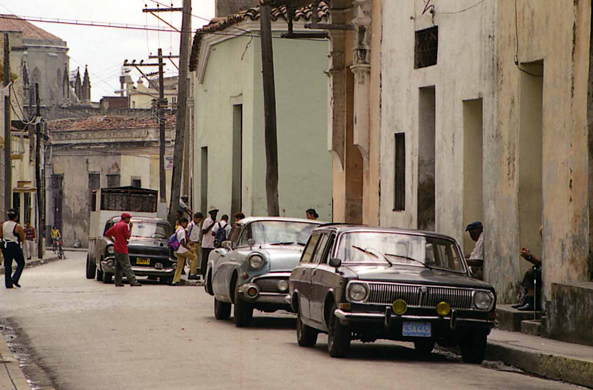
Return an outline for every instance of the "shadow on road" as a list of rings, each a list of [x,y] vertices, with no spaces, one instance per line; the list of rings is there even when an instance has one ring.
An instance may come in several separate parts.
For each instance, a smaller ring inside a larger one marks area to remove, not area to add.
[[[270,330],[294,330],[296,325],[296,318],[286,317],[273,317],[265,316],[259,317],[254,315],[252,323],[248,327],[242,328],[246,331],[250,330],[259,330],[263,329]],[[236,327],[232,315],[229,320],[216,320],[213,316],[209,318],[222,326],[232,327]]]

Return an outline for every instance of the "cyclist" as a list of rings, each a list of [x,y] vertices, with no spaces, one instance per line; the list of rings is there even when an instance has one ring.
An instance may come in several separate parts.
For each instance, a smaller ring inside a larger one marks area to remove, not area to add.
[[[54,254],[57,250],[57,247],[58,241],[61,237],[61,234],[57,226],[55,225],[54,225],[51,231],[52,246],[53,248]]]

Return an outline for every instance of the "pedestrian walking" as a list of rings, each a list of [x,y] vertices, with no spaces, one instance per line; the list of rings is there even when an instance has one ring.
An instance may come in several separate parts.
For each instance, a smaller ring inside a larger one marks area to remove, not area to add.
[[[105,233],[105,237],[114,242],[115,260],[115,287],[123,287],[122,277],[124,273],[131,287],[139,287],[141,285],[136,279],[130,263],[128,248],[128,241],[131,236],[131,231],[133,227],[132,216],[128,213],[125,212],[121,214],[121,220],[112,227]]]
[[[176,231],[177,241],[179,242],[179,246],[175,252],[177,260],[177,266],[172,285],[175,286],[179,285],[180,283],[182,271],[185,266],[186,260],[190,260],[190,264],[196,261],[197,257],[191,250],[187,236],[186,229],[188,225],[188,218],[182,217],[179,221],[179,225],[180,225]]]
[[[215,206],[211,206],[209,210],[209,216],[204,222],[202,226],[202,243],[200,268],[200,272],[203,279],[205,278],[206,270],[208,262],[208,258],[210,253],[214,248],[214,237],[212,234],[212,230],[217,222],[216,220],[217,214],[219,210]]]
[[[17,212],[13,209],[9,209],[7,213],[9,219],[3,222],[0,231],[0,239],[2,239],[2,253],[4,258],[5,274],[5,288],[10,289],[16,287],[21,287],[19,283],[25,264],[23,253],[20,244],[25,241],[25,235],[23,227],[17,222]],[[17,269],[13,274],[12,267],[13,259],[17,264]]]
[[[27,260],[31,260],[34,252],[34,245],[36,237],[36,232],[35,227],[31,226],[30,221],[26,221],[24,230],[25,234],[24,250],[26,255]]]
[[[190,247],[190,251],[195,255],[195,259],[192,259],[190,263],[190,273],[188,277],[189,280],[197,280],[201,278],[198,275],[198,257],[200,253],[201,249],[201,225],[203,218],[203,214],[199,212],[194,214],[193,219],[188,225],[186,230],[189,238]]]

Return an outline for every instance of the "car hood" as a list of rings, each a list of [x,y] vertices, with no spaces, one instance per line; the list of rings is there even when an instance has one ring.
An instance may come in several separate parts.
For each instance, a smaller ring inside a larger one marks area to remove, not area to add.
[[[163,256],[169,256],[169,250],[166,239],[145,238],[141,237],[131,237],[128,243],[128,250],[130,254],[158,255]]]
[[[268,246],[258,250],[265,256],[269,266],[269,272],[279,272],[284,271],[291,272],[298,264],[300,260],[303,248],[302,246]]]
[[[443,271],[435,269],[430,269],[421,267],[391,266],[345,265],[344,267],[355,275],[351,275],[361,280],[387,282],[395,282],[415,284],[426,284],[473,288],[479,288],[493,290],[492,286],[484,282],[466,275]]]

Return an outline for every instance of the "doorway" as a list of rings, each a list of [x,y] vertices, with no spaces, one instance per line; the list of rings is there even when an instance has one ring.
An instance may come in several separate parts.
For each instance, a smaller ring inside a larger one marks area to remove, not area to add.
[[[201,180],[200,185],[201,185],[200,189],[201,199],[201,209],[205,216],[207,215],[208,207],[208,147],[201,147]]]
[[[435,231],[436,211],[436,187],[435,183],[436,121],[436,103],[435,86],[420,88],[419,93],[419,115],[418,148],[418,191],[417,196],[418,202],[417,206],[418,224],[418,230]]]
[[[232,175],[231,192],[232,196],[231,203],[231,217],[242,210],[242,176],[243,162],[242,158],[243,136],[243,130],[242,126],[243,116],[243,107],[240,103],[239,105],[233,105],[233,119],[232,148],[231,152],[232,160]]]
[[[467,100],[463,101],[464,138],[463,139],[464,146],[463,191],[463,227],[475,221],[483,221],[483,99],[479,99]],[[475,245],[472,239],[466,234],[464,234],[463,247],[465,253],[470,253]]]

